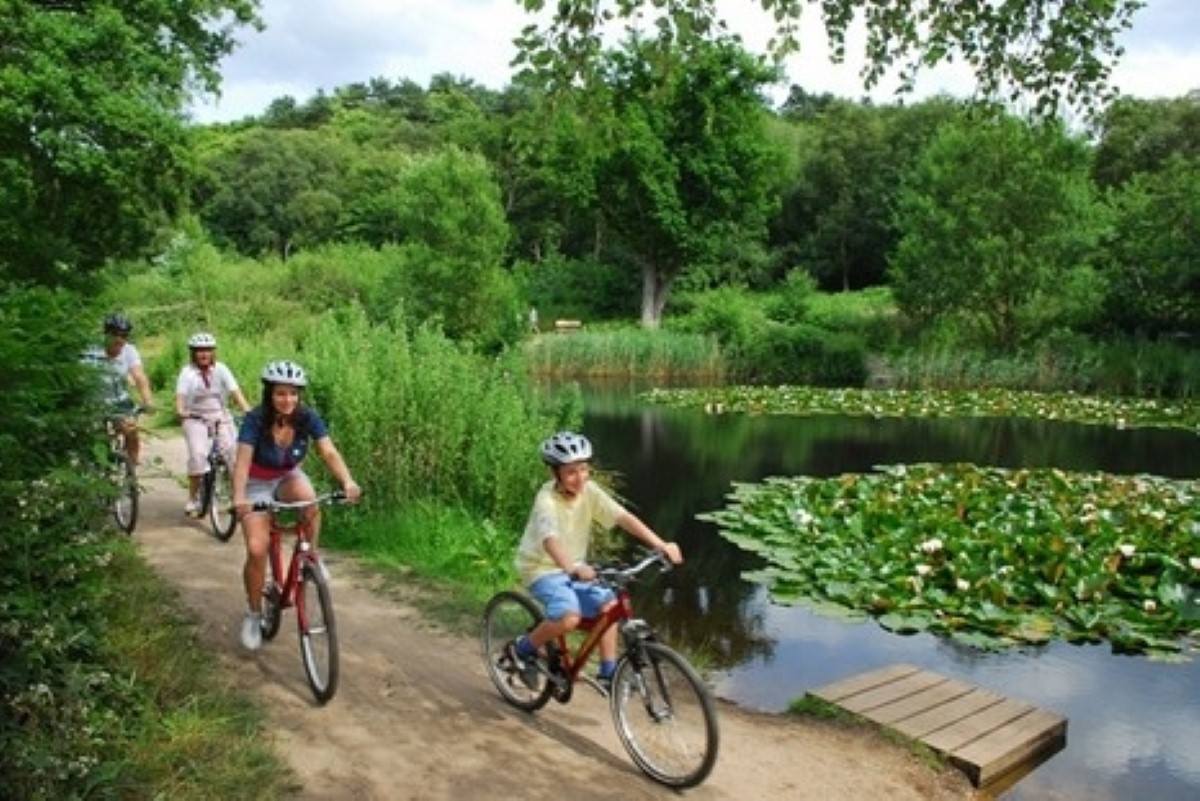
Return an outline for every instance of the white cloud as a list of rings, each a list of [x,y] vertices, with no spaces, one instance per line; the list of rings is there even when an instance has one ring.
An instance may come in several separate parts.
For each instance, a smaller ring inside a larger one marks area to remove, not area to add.
[[[224,62],[222,98],[201,100],[192,108],[194,118],[201,122],[226,121],[261,113],[273,100],[287,95],[303,103],[318,92],[378,77],[393,81],[409,79],[425,87],[432,76],[443,73],[466,77],[494,89],[502,89],[512,77],[513,40],[531,20],[517,0],[345,0],[333,3],[310,0],[264,0],[261,11],[268,28],[261,34],[247,29],[239,34],[244,44]],[[1126,94],[1148,97],[1178,97],[1200,85],[1200,41],[1193,32],[1200,29],[1200,4],[1190,0],[1155,0],[1135,15],[1133,28],[1122,37],[1127,53],[1115,70],[1114,83]],[[815,93],[827,92],[855,99],[865,96],[855,36],[848,44],[846,64],[832,65],[816,8],[806,8],[802,52],[788,61],[786,81],[775,93],[781,100],[793,83]],[[771,34],[772,20],[748,0],[722,0],[723,15],[751,47],[762,48]],[[917,85],[917,97],[943,92],[962,96],[970,93],[974,82],[964,69],[947,67],[924,73]],[[869,92],[877,103],[894,99],[894,79]]]

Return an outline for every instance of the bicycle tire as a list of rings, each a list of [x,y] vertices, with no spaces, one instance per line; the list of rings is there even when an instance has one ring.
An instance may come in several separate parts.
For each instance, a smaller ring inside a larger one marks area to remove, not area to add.
[[[696,786],[706,779],[715,764],[719,745],[719,736],[715,704],[704,682],[682,655],[660,642],[644,642],[623,655],[615,671],[610,696],[610,707],[618,736],[629,755],[642,771],[652,779],[666,786],[683,789]]]
[[[232,536],[238,523],[232,500],[232,477],[230,467],[223,458],[213,463],[205,477],[205,499],[213,534],[220,541],[228,541]]]
[[[531,598],[514,591],[502,591],[491,598],[485,608],[481,635],[482,653],[489,676],[504,700],[515,707],[532,713],[546,705],[552,696],[553,687],[544,672],[539,671],[537,684],[532,688],[528,687],[510,666],[506,666],[505,645],[532,630],[543,618],[543,612]]]
[[[262,620],[261,627],[263,640],[272,640],[277,634],[280,628],[282,612],[281,595],[278,584],[272,580],[267,582],[263,587]]]
[[[116,492],[112,507],[113,517],[119,529],[127,534],[132,535],[137,523],[139,507],[139,489],[135,471],[127,455],[123,453],[113,453],[113,479],[116,486]]]
[[[339,677],[339,653],[336,623],[331,593],[318,565],[313,562],[305,562],[302,568],[301,579],[296,588],[296,607],[301,657],[309,685],[317,702],[323,705],[333,698],[337,689]]]

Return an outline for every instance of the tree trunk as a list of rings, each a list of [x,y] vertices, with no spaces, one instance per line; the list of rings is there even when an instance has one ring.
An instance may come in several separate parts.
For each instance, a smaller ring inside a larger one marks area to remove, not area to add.
[[[641,323],[644,328],[654,330],[659,329],[662,314],[669,291],[670,281],[652,263],[644,262],[641,267],[642,277],[642,300]]]

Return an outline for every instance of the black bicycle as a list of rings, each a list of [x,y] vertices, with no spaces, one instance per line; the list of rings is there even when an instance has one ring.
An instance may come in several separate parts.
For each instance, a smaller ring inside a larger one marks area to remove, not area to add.
[[[136,474],[136,469],[127,452],[127,439],[125,429],[126,417],[108,417],[104,422],[109,441],[108,474],[114,489],[111,509],[115,523],[120,530],[131,535],[135,529],[138,518],[140,490]],[[131,416],[136,426],[136,418],[144,411],[140,406],[133,410]]]
[[[207,457],[207,470],[201,482],[198,518],[208,515],[214,536],[221,541],[229,541],[236,527],[237,518],[232,501],[232,461],[228,453],[221,449],[220,433],[223,426],[231,424],[230,418],[210,420],[195,415],[195,418],[206,422],[210,446]],[[232,424],[236,429],[236,421]]]

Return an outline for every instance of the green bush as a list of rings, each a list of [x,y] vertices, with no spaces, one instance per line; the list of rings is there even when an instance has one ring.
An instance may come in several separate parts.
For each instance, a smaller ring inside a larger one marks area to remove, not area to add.
[[[802,384],[819,386],[860,387],[867,378],[865,345],[858,337],[828,331],[811,325],[784,326],[776,324],[766,327],[759,336],[742,351],[740,359],[734,367],[741,379],[749,383],[774,384]]]

